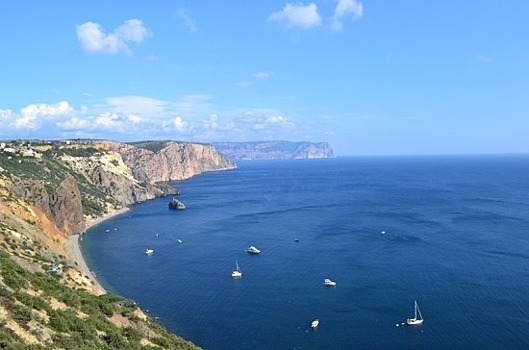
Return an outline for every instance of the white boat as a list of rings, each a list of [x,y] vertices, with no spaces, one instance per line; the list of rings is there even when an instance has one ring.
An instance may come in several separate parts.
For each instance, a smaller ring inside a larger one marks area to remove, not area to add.
[[[406,322],[409,325],[419,325],[423,323],[423,319],[419,308],[418,305],[417,301],[415,301],[414,306],[414,318],[408,318]]]
[[[327,286],[336,286],[336,282],[335,282],[330,279],[326,278],[325,280],[324,278],[324,285]]]
[[[151,254],[155,251],[152,249],[147,249],[145,252],[145,254]]]
[[[255,254],[259,254],[261,251],[254,246],[251,246],[245,250],[249,253]]]
[[[232,272],[231,276],[234,277],[241,277],[242,275],[242,273],[239,266],[237,260],[236,263],[236,269],[233,271]]]
[[[312,321],[311,326],[311,328],[315,328],[318,327],[319,323],[319,319],[314,319],[316,320]]]

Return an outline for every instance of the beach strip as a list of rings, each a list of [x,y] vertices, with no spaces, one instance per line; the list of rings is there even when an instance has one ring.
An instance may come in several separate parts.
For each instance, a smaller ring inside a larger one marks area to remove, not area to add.
[[[80,235],[76,234],[68,237],[65,247],[65,249],[69,256],[77,263],[78,267],[84,275],[88,277],[93,283],[95,287],[96,291],[98,295],[106,294],[106,291],[101,285],[86,263],[80,247]],[[86,224],[86,230],[87,230],[96,225],[115,216],[122,214],[129,210],[129,208],[122,208],[122,209],[111,212],[104,215],[100,217],[90,220]]]

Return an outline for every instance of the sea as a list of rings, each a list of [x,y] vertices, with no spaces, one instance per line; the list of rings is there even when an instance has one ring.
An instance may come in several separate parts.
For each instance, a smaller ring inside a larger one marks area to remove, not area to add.
[[[183,211],[169,210],[167,197],[132,206],[129,211],[91,228],[81,242],[85,259],[104,287],[111,292],[133,300],[151,317],[169,330],[206,349],[516,349],[529,349],[529,155],[338,157],[334,159],[239,161],[237,169],[208,173],[171,184],[182,191],[178,199],[187,206]],[[418,304],[424,323],[419,326],[407,326],[406,319],[414,316],[414,301]],[[230,277],[238,262],[243,274],[240,278]],[[250,246],[258,247],[262,253],[253,256],[245,251]],[[323,286],[325,277],[336,281],[335,287]],[[313,329],[310,322],[319,319],[319,326]],[[145,254],[146,249],[154,249],[153,254]]]

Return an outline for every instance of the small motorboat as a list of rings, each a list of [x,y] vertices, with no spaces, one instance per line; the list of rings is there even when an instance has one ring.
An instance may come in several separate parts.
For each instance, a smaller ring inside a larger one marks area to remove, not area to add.
[[[250,247],[246,249],[247,252],[253,254],[258,254],[262,251],[258,249],[254,246],[250,246]]]
[[[330,279],[326,278],[325,280],[324,278],[324,285],[327,286],[336,286],[336,282],[335,282]]]
[[[241,277],[242,275],[242,273],[239,266],[237,260],[236,263],[236,267],[234,271],[233,270],[231,276],[234,277]]]
[[[149,254],[148,255],[153,253],[155,251],[152,249],[147,249],[145,252],[145,254]]]
[[[311,328],[315,328],[318,327],[319,323],[319,319],[315,319],[315,320],[311,322]]]

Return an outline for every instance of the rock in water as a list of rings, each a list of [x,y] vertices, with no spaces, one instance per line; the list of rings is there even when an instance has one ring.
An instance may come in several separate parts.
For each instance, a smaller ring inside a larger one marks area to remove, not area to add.
[[[171,201],[169,203],[169,208],[172,209],[181,210],[185,209],[185,205],[180,201],[177,199],[173,197]]]

